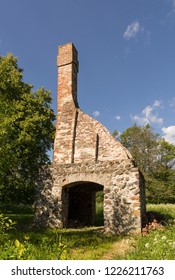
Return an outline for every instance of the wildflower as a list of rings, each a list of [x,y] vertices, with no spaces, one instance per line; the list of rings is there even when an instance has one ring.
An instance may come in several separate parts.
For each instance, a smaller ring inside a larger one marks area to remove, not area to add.
[[[146,243],[145,246],[145,248],[149,248],[149,243]]]
[[[160,239],[165,240],[168,238],[166,236],[161,236],[163,237]]]

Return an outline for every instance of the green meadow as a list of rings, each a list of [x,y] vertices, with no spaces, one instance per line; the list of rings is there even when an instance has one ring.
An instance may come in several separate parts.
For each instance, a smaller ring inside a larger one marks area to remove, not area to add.
[[[148,215],[154,213],[160,217],[160,226],[150,230],[146,235],[127,235],[123,236],[113,235],[106,235],[103,230],[103,226],[99,226],[102,219],[102,212],[100,207],[98,207],[97,220],[97,226],[93,227],[88,227],[76,229],[44,229],[36,230],[33,226],[33,210],[30,206],[22,205],[7,207],[1,207],[0,222],[0,259],[7,260],[63,260],[97,260],[106,259],[145,260],[157,259],[158,260],[175,259],[175,205],[171,204],[161,204],[157,205],[151,204],[147,204],[147,211]]]

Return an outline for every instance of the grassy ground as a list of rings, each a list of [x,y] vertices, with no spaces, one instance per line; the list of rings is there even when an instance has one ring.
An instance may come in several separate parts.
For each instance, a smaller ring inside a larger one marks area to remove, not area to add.
[[[17,222],[13,229],[0,236],[0,259],[83,259],[165,259],[175,259],[175,205],[163,205],[148,205],[147,208],[149,214],[157,213],[162,219],[163,227],[151,231],[150,233],[143,237],[139,235],[135,236],[126,236],[104,235],[102,226],[78,229],[72,229],[52,230],[50,229],[37,231],[32,228],[33,212],[30,207],[21,207],[4,208],[1,210],[13,220]],[[100,221],[100,216],[97,220]]]
[[[136,241],[131,248],[129,252],[125,255],[125,259],[146,260],[175,260],[175,204],[163,204],[155,205],[151,204],[147,206],[147,210],[148,214],[158,216],[162,225],[156,229],[150,230],[150,233],[142,237],[137,237],[135,241]]]
[[[97,221],[97,226],[78,229],[57,229],[37,230],[32,227],[33,217],[33,211],[28,206],[26,212],[23,206],[18,207],[14,206],[9,209],[8,207],[4,207],[1,209],[11,220],[16,221],[16,225],[14,225],[14,229],[7,231],[5,235],[0,235],[0,259],[73,259],[99,259],[110,250],[114,242],[121,240],[121,237],[113,235],[107,236],[103,234],[103,226],[99,226],[103,220],[101,208],[98,210]]]
[[[57,230],[47,230],[41,231],[21,230],[9,232],[1,242],[0,259],[86,259],[99,259],[110,249],[112,245],[115,241],[120,239],[120,237],[114,236],[110,236],[106,237],[102,232],[101,234],[101,228],[96,227],[92,228],[86,228],[74,230],[73,229]]]

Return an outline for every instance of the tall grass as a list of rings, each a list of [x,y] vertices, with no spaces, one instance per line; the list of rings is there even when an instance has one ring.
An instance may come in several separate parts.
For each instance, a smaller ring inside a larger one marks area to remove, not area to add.
[[[20,207],[14,206],[14,214],[11,206],[10,209],[6,206],[6,214],[11,220],[15,220],[16,222],[15,228],[4,235],[0,237],[0,259],[40,259],[56,259],[54,260],[63,259],[100,259],[111,247],[114,242],[121,239],[121,237],[113,235],[109,236],[104,235],[102,226],[97,226],[78,229],[49,229],[37,230],[32,227],[33,219],[32,211],[27,205],[27,209],[21,205]],[[97,207],[96,220],[96,224],[102,225],[103,220],[103,212],[101,207]]]
[[[7,214],[12,220],[17,222],[17,223],[12,230],[6,232],[0,236],[0,259],[56,259],[85,259],[101,259],[113,250],[112,254],[113,259],[139,259],[143,260],[152,259],[175,259],[175,205],[169,204],[161,204],[159,205],[148,205],[147,208],[148,213],[155,213],[160,214],[163,221],[163,227],[154,230],[145,236],[136,235],[130,236],[105,235],[103,232],[103,227],[99,226],[79,229],[57,229],[35,230],[32,226],[33,217],[32,210],[28,208],[25,212],[25,207],[16,207],[14,213],[12,210],[7,209]],[[120,256],[117,248],[119,243],[124,244],[123,239],[132,239],[128,251]],[[99,204],[99,209],[97,206],[97,219],[103,221],[103,215],[101,206]]]
[[[26,232],[22,231],[13,231],[0,238],[0,259],[52,259],[56,260],[61,259],[80,259],[84,260],[89,259],[100,259],[111,247],[114,242],[121,239],[120,237],[114,235],[106,236],[101,232],[101,228],[94,227],[96,228],[70,229],[65,229],[51,230],[51,229],[40,231],[30,231]]]
[[[142,237],[138,237],[135,244],[132,247],[130,251],[126,256],[126,259],[143,260],[175,260],[175,204],[161,204],[157,205],[149,204],[147,208],[148,213],[160,214],[163,219],[161,222],[163,226],[153,230],[148,234]]]

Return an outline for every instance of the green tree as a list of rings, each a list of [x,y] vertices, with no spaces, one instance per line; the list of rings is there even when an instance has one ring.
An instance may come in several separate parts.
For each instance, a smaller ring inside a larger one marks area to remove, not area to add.
[[[172,144],[171,144],[164,140],[166,139],[161,138],[159,142],[159,156],[160,154],[159,160],[160,164],[162,164],[165,168],[170,169],[168,168],[173,168],[175,165],[175,146]]]
[[[118,141],[119,137],[119,134],[117,130],[114,130],[113,134],[112,132],[113,137],[117,139]]]
[[[159,134],[155,133],[152,128],[148,125],[143,127],[135,125],[123,132],[120,136],[120,140],[123,145],[128,148],[137,164],[139,168],[142,172],[145,178],[146,182],[146,189],[147,201],[154,203],[167,202],[171,202],[171,203],[175,201],[175,170],[173,169],[175,157],[175,146],[167,142],[161,138]]]
[[[153,131],[151,127],[147,125],[143,127],[135,125],[127,129],[120,136],[120,140],[123,145],[130,151],[133,157],[138,165],[140,169],[143,173],[147,172],[152,171],[157,163],[157,158],[159,147],[158,149],[159,144],[158,143],[159,135]]]
[[[31,202],[33,198],[34,185],[38,174],[39,168],[43,165],[49,162],[48,150],[52,149],[55,126],[54,125],[55,116],[53,111],[50,106],[52,101],[50,92],[45,90],[44,87],[40,88],[35,92],[33,90],[33,86],[28,84],[23,81],[22,69],[18,67],[17,60],[11,53],[5,57],[1,55],[0,60],[0,199],[18,202]]]

